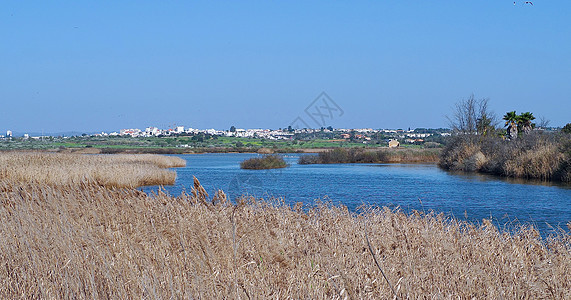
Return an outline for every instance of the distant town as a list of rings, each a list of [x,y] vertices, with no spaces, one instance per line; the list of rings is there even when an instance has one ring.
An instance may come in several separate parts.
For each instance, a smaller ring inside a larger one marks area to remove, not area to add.
[[[270,149],[275,152],[290,152],[305,151],[309,149],[323,149],[341,147],[365,147],[369,148],[380,147],[413,147],[434,148],[443,147],[446,137],[450,135],[450,130],[445,128],[431,129],[424,128],[408,129],[385,129],[357,128],[353,129],[325,127],[316,129],[287,127],[275,129],[245,129],[232,126],[226,130],[212,129],[199,129],[173,125],[168,128],[162,128],[150,126],[143,129],[135,128],[128,128],[110,132],[61,134],[14,133],[9,129],[5,135],[0,135],[0,150],[33,150],[82,151],[92,153],[116,153],[120,152],[165,153],[240,152],[255,152]]]
[[[280,128],[276,130],[270,129],[243,129],[232,126],[228,130],[206,129],[187,128],[184,126],[174,126],[171,128],[163,129],[151,126],[144,129],[132,128],[126,129],[122,129],[118,131],[66,136],[40,135],[32,135],[25,133],[19,137],[14,136],[12,131],[8,130],[5,135],[0,135],[1,139],[13,139],[13,138],[38,140],[57,137],[62,138],[71,138],[80,136],[85,137],[121,137],[144,138],[150,137],[205,136],[231,137],[276,140],[286,140],[319,138],[323,138],[347,140],[359,140],[366,144],[381,136],[385,138],[401,140],[406,143],[418,143],[431,136],[450,136],[450,130],[446,128],[430,129],[422,128],[410,129],[378,129],[366,128],[348,129],[327,127],[316,129],[300,128]]]
[[[5,135],[0,135],[0,149],[8,150],[15,149],[43,149],[74,150],[91,148],[100,149],[99,153],[114,153],[118,151],[140,151],[144,152],[150,149],[154,149],[161,153],[222,152],[234,151],[243,152],[254,152],[264,148],[269,148],[275,151],[293,152],[309,149],[323,149],[339,147],[405,147],[438,148],[443,147],[451,134],[451,130],[447,128],[384,129],[358,128],[351,129],[326,127],[315,129],[289,127],[274,129],[245,129],[232,126],[228,130],[188,128],[184,126],[174,126],[164,129],[157,127],[151,126],[144,129],[132,128],[109,132],[65,134],[33,134],[21,133],[16,135],[9,129]],[[557,131],[558,127],[537,129],[535,130]]]

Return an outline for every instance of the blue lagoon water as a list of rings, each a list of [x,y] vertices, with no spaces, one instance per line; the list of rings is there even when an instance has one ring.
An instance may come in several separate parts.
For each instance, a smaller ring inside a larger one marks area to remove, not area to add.
[[[210,195],[219,189],[223,190],[233,199],[244,194],[266,198],[274,197],[281,198],[287,203],[303,202],[310,205],[319,200],[323,200],[345,205],[352,210],[364,203],[380,206],[398,207],[404,211],[419,210],[441,212],[461,220],[480,222],[484,218],[492,217],[495,223],[501,227],[511,224],[516,225],[522,223],[535,225],[543,234],[551,232],[557,227],[566,228],[566,223],[571,222],[571,186],[522,181],[508,180],[492,176],[473,174],[450,173],[442,170],[433,164],[353,164],[297,165],[299,154],[288,154],[283,157],[291,167],[275,170],[243,170],[239,168],[239,162],[259,155],[232,153],[228,154],[212,154],[178,155],[187,161],[187,167],[174,169],[177,173],[176,185],[163,187],[172,195],[177,195],[184,190],[189,192],[193,184],[193,176],[197,177]],[[144,187],[145,192],[157,189],[157,187]]]

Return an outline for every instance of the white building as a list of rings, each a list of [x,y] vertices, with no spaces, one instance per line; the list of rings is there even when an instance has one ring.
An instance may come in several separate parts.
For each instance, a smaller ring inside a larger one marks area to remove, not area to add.
[[[430,133],[408,133],[406,134],[405,135],[405,136],[413,138],[423,138],[433,135]]]
[[[119,135],[128,135],[134,137],[136,137],[140,135],[142,130],[134,128],[136,129],[121,129],[119,133]]]
[[[7,130],[6,135],[6,137],[12,137],[12,131],[11,130]]]
[[[160,130],[156,127],[147,127],[145,130],[145,135],[148,136],[156,136],[160,134]]]

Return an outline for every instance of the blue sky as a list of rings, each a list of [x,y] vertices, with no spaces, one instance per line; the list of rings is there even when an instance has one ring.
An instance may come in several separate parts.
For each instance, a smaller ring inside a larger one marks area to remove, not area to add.
[[[571,121],[571,1],[533,1],[533,6],[511,1],[475,1],[282,1],[240,1],[216,2],[162,1],[4,1],[0,10],[0,130],[57,132],[62,131],[107,131],[133,127],[181,125],[198,128],[273,128],[286,127],[298,116],[305,117],[304,109],[324,90],[345,113],[326,122],[333,127],[411,128],[448,126],[445,117],[456,102],[473,94],[478,98],[490,98],[490,106],[499,116],[509,110],[528,111],[551,120],[552,126],[561,126]]]

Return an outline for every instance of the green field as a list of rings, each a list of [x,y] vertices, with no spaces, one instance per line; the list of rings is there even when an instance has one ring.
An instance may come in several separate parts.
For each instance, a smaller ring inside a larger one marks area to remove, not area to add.
[[[148,149],[177,149],[176,153],[206,152],[210,149],[214,149],[218,152],[236,151],[241,152],[255,152],[262,148],[268,148],[280,152],[293,152],[310,149],[339,148],[373,148],[386,147],[387,143],[383,141],[373,141],[365,143],[361,141],[354,141],[335,139],[319,139],[321,138],[302,140],[274,140],[259,138],[229,137],[222,136],[206,136],[147,137],[93,137],[89,136],[67,137],[51,137],[43,139],[30,139],[16,138],[0,140],[0,150],[17,150],[80,149],[84,148],[107,149],[133,149],[141,151]],[[402,147],[409,148],[422,148],[422,145],[403,144]]]

